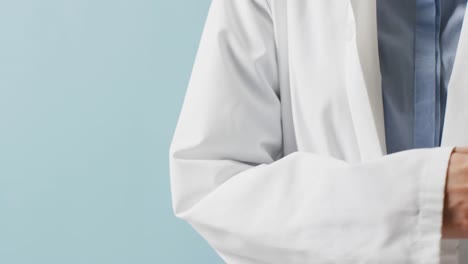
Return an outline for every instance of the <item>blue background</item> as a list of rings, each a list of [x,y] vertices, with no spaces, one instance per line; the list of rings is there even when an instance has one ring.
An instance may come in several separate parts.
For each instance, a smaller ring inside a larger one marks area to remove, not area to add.
[[[0,263],[11,264],[138,263],[223,263],[205,241],[187,224],[173,215],[171,202],[168,167],[168,150],[189,78],[210,1],[150,0],[17,0],[11,1],[1,0],[0,5]]]

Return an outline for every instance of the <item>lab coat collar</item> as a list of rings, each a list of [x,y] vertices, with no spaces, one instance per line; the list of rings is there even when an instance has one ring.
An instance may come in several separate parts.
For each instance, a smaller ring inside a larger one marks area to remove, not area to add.
[[[368,160],[380,157],[386,153],[384,121],[381,85],[381,77],[378,50],[377,19],[376,4],[376,0],[349,0],[348,9],[348,34],[346,67],[347,79],[347,89],[352,118],[355,129],[361,156],[361,160]]]
[[[447,92],[447,98],[445,114],[445,118],[442,136],[442,140],[441,145],[446,146],[468,146],[468,81],[468,74],[466,71],[468,67],[468,8],[466,8],[457,48],[455,60],[453,65],[452,72],[448,85]]]

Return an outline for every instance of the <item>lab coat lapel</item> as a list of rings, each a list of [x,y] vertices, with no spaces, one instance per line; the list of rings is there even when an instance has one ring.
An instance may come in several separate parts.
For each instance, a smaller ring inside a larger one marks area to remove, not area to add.
[[[468,146],[468,75],[466,71],[468,67],[468,9],[467,7],[465,14],[459,40],[453,67],[447,90],[447,99],[444,125],[441,145],[446,146]]]
[[[380,157],[386,153],[384,122],[382,98],[381,93],[381,80],[378,50],[376,0],[349,0],[348,11],[348,38],[347,47],[346,70],[347,74],[346,79],[349,102],[362,160],[368,160]]]

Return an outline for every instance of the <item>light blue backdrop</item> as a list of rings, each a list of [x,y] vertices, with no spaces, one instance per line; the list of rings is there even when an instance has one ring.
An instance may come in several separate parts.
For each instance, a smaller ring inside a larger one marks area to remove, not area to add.
[[[168,167],[168,149],[180,109],[210,1],[152,0],[0,0],[0,264],[68,264],[223,263],[213,250],[188,224],[174,217],[171,206]]]

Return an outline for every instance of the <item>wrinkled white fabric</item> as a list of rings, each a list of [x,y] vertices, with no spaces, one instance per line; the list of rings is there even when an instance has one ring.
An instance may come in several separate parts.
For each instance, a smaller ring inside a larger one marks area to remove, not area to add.
[[[172,200],[175,215],[186,221],[208,242],[226,263],[442,263],[441,253],[456,249],[457,240],[441,240],[442,212],[447,165],[453,146],[467,143],[468,125],[457,125],[458,114],[468,118],[468,113],[453,96],[463,95],[462,84],[468,80],[462,74],[463,62],[455,61],[448,98],[446,119],[441,147],[409,150],[387,155],[385,146],[378,60],[375,9],[375,0],[309,1],[253,0],[212,0],[195,60],[188,87],[169,151]],[[457,55],[468,59],[467,48],[460,48]],[[466,33],[462,33],[459,46],[463,47]]]

